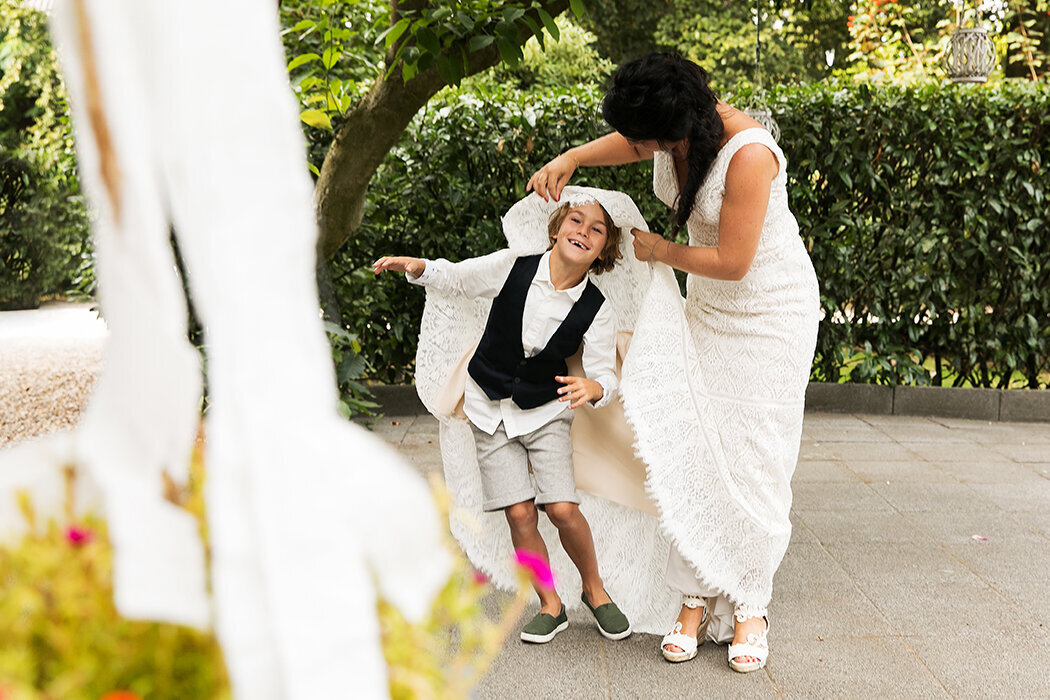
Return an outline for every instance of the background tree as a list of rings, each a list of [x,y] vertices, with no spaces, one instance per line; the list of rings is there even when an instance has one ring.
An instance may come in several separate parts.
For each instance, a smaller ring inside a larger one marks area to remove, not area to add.
[[[677,51],[698,62],[710,71],[718,88],[729,89],[755,80],[756,21],[761,21],[762,50],[761,75],[766,84],[794,84],[819,80],[828,76],[837,62],[840,66],[848,52],[846,48],[850,36],[845,26],[850,4],[836,0],[810,0],[806,2],[787,2],[783,0],[658,0],[654,3],[635,0],[613,0],[603,3],[601,12],[587,13],[580,22],[598,37],[595,46],[602,55],[617,63],[650,50],[668,50]]]
[[[320,233],[318,247],[322,258],[329,256],[347,240],[362,222],[368,183],[388,152],[397,142],[415,114],[441,89],[503,61],[515,66],[523,57],[522,46],[531,35],[543,42],[545,29],[555,40],[560,34],[553,18],[571,5],[576,14],[583,14],[582,0],[522,0],[503,2],[488,0],[441,0],[433,3],[420,0],[390,0],[388,11],[379,16],[372,29],[354,27],[361,8],[367,13],[379,11],[379,3],[321,0],[315,6],[324,16],[305,16],[291,28],[291,32],[320,31],[323,50],[295,54],[289,67],[325,71],[322,82],[299,83],[303,100],[312,101],[318,91],[323,101],[304,114],[304,121],[333,131],[331,143],[317,173],[316,194],[317,217]],[[351,77],[333,74],[348,45],[362,46],[377,28],[383,51],[381,60],[375,62],[376,73],[363,94],[356,92],[361,84]],[[303,3],[293,3],[290,9],[305,10]]]
[[[611,61],[603,57],[596,49],[597,37],[565,14],[554,19],[560,33],[558,42],[548,42],[545,48],[541,46],[535,37],[530,38],[523,47],[523,59],[513,66],[503,61],[490,70],[475,75],[463,81],[463,89],[477,92],[496,93],[507,88],[529,92],[541,97],[555,90],[584,86],[602,87],[616,66]]]
[[[992,82],[1005,78],[1020,78],[1038,82],[1047,76],[1050,50],[1050,0],[940,0],[936,2],[921,2],[917,0],[856,0],[847,19],[850,53],[843,74],[854,80],[880,80],[900,83],[942,81],[946,78],[943,61],[952,33],[959,27],[985,26],[996,44],[998,63],[991,77]]]

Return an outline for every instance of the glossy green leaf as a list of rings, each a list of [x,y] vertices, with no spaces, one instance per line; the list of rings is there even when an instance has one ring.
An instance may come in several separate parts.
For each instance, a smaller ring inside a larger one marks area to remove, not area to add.
[[[497,48],[503,61],[513,68],[517,66],[522,58],[521,49],[515,44],[500,37],[497,41]]]
[[[376,43],[382,42],[388,48],[398,41],[411,24],[411,18],[404,17],[377,37]]]
[[[468,42],[468,49],[471,53],[477,51],[489,45],[495,40],[491,35],[478,35],[471,38]]]
[[[321,56],[315,53],[308,53],[295,57],[288,65],[288,71],[291,71],[305,64],[321,60]]]
[[[332,127],[331,121],[327,113],[323,110],[311,109],[300,112],[300,117],[303,122],[312,127],[325,129],[331,131]]]
[[[542,8],[538,8],[537,13],[544,27],[553,39],[556,41],[560,41],[560,31],[552,16]]]

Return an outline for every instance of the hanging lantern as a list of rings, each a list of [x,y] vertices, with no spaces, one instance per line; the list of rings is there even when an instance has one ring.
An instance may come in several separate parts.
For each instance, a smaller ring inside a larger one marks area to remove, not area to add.
[[[755,67],[755,88],[751,93],[747,103],[741,111],[756,121],[769,132],[775,141],[779,142],[780,134],[780,129],[765,98],[765,92],[761,85],[761,0],[756,0],[755,16],[756,34]]]
[[[985,27],[956,28],[951,37],[948,50],[945,57],[945,67],[949,78],[955,83],[985,83],[996,64],[996,53],[994,45]]]
[[[756,121],[771,134],[774,140],[779,142],[780,134],[780,128],[769,107],[762,90],[755,90],[752,94],[748,102],[741,111]]]

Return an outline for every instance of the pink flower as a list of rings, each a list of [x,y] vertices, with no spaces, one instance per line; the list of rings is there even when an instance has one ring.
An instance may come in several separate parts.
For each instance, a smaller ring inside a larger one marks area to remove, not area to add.
[[[515,556],[518,565],[529,572],[535,579],[540,587],[553,589],[555,585],[552,571],[548,562],[538,555],[523,549],[515,549]]]
[[[91,542],[94,538],[94,533],[88,529],[73,525],[66,530],[66,540],[71,544],[79,546]]]
[[[477,570],[474,570],[472,576],[474,583],[481,585],[486,585],[489,581],[488,577],[483,573]]]

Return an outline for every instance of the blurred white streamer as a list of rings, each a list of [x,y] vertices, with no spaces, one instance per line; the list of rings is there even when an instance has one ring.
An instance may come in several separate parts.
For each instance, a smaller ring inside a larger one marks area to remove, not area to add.
[[[55,508],[53,495],[63,466],[74,463],[81,475],[78,508],[101,507],[113,540],[115,601],[125,616],[216,627],[237,698],[256,700],[276,698],[387,697],[388,689],[375,610],[375,587],[411,619],[421,618],[448,573],[449,557],[441,542],[442,527],[427,485],[381,440],[338,417],[330,351],[320,322],[314,275],[316,229],[298,110],[288,87],[275,4],[247,0],[155,2],[136,0],[56,0],[51,17],[74,112],[82,181],[98,213],[95,235],[101,309],[110,329],[103,371],[75,432],[20,445],[0,456],[0,491],[27,488]],[[168,238],[173,225],[196,308],[207,329],[209,396],[206,501],[212,559],[209,597],[203,550],[192,516],[163,498],[164,475],[184,484],[198,418],[201,376],[197,355],[186,339],[186,304]],[[5,512],[0,527],[14,535]]]

